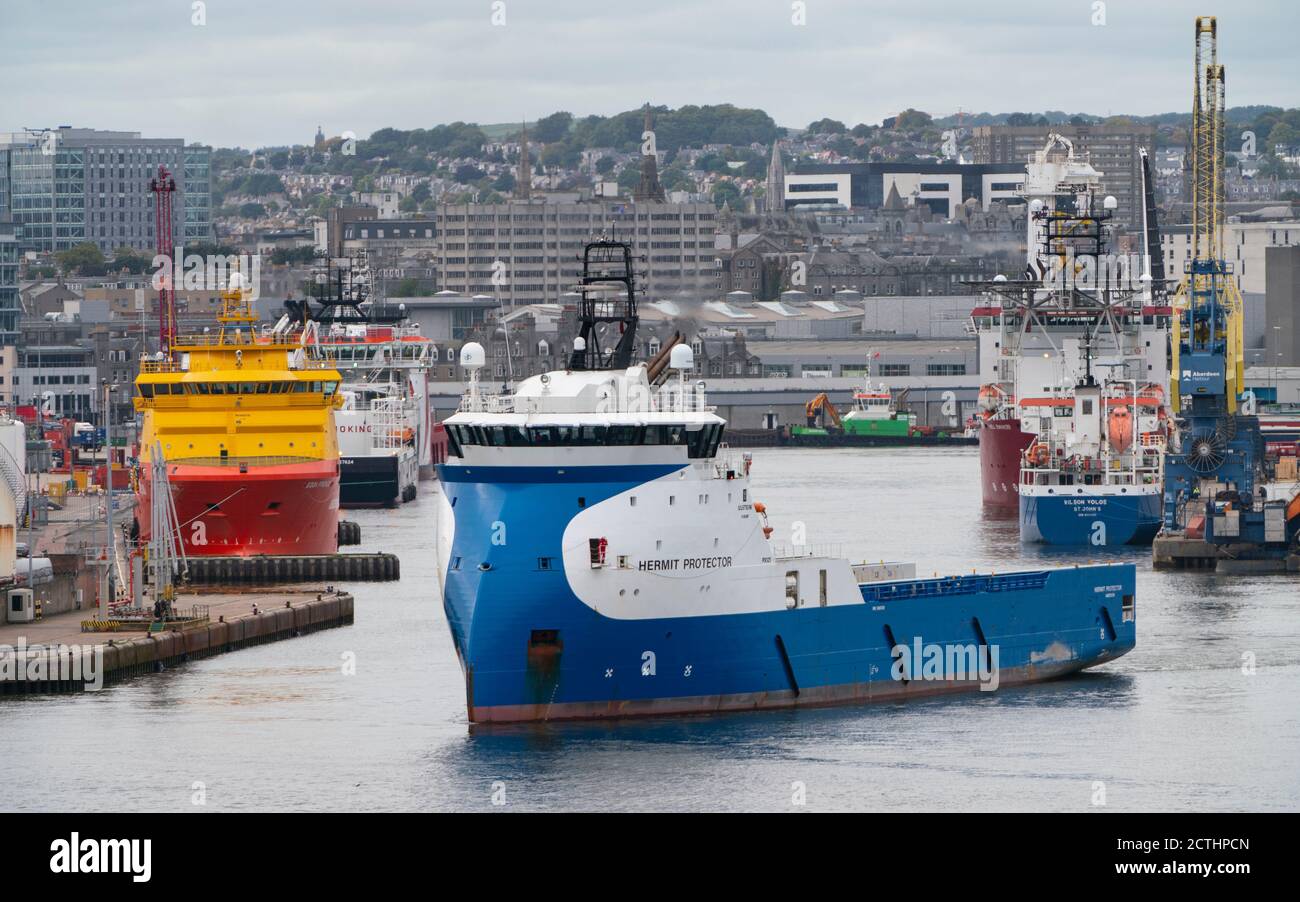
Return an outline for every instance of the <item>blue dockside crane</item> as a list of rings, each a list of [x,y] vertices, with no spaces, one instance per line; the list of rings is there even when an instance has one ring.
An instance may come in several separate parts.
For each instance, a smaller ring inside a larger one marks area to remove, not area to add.
[[[1243,394],[1242,302],[1223,246],[1224,67],[1217,62],[1217,29],[1215,17],[1196,17],[1195,81],[1191,151],[1192,222],[1191,249],[1175,299],[1174,330],[1171,337],[1172,367],[1172,407],[1177,416],[1181,440],[1178,449],[1166,455],[1164,474],[1164,525],[1167,530],[1185,529],[1193,515],[1205,514],[1205,541],[1218,546],[1233,545],[1233,557],[1282,552],[1294,540],[1297,526],[1285,501],[1266,502],[1263,492],[1264,445],[1252,397]]]

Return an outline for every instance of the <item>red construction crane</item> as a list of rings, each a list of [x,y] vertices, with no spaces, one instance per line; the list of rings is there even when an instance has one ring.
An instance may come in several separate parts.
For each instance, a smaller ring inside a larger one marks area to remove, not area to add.
[[[165,359],[169,359],[176,334],[176,321],[174,283],[175,276],[172,216],[172,195],[176,189],[175,180],[164,166],[159,165],[157,176],[150,180],[149,190],[155,195],[155,230],[157,241],[157,254],[168,260],[166,273],[160,284],[159,293],[159,347]]]

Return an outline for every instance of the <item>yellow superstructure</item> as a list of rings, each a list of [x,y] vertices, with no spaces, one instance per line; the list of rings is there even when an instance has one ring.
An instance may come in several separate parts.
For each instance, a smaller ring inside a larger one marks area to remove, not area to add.
[[[258,333],[243,291],[237,286],[224,295],[220,326],[216,332],[178,337],[169,360],[143,360],[134,405],[145,414],[140,444],[142,459],[147,459],[155,441],[160,441],[167,461],[176,463],[257,465],[282,462],[338,459],[338,449],[332,411],[344,403],[338,392],[341,377],[331,362],[315,358],[295,337],[278,332]]]

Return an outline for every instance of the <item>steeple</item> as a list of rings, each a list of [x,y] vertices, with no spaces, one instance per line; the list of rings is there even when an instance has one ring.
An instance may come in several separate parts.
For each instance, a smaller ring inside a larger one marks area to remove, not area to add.
[[[779,141],[774,141],[768,168],[765,189],[765,209],[768,214],[783,213],[785,209],[785,169]]]
[[[643,148],[650,149],[650,153],[643,153],[641,161],[641,170],[639,184],[633,198],[638,201],[654,201],[661,202],[665,201],[665,195],[662,187],[658,180],[656,147],[653,137],[651,111],[648,102],[644,108],[644,122],[643,133],[649,133],[649,144],[645,145],[643,138]]]
[[[900,211],[905,209],[905,205],[898,191],[896,182],[891,182],[890,189],[884,203],[883,208],[887,210],[891,210]]]
[[[529,155],[528,137],[525,123],[521,123],[520,149],[514,194],[515,199],[526,200],[531,197],[531,179],[532,173]]]
[[[323,126],[319,125],[314,141],[314,148],[318,150],[322,147],[325,141],[325,136],[323,132]]]

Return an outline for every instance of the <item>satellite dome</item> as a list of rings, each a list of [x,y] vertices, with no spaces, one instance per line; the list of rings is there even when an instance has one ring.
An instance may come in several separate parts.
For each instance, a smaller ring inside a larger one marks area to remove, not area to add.
[[[246,286],[247,280],[243,273],[237,271],[232,273],[229,278],[228,285],[229,289],[233,291],[240,291]]]
[[[467,369],[474,370],[481,368],[485,365],[485,352],[483,346],[476,342],[469,342],[462,347],[460,356],[461,366]]]
[[[575,338],[573,347],[575,352],[581,352],[586,350],[586,343],[585,339],[581,337]]]
[[[694,352],[690,345],[684,343],[675,345],[670,352],[669,368],[680,371],[686,371],[694,369]]]
[[[1118,200],[1113,196],[1107,195],[1102,203],[1105,210],[1115,210],[1118,206]]]

